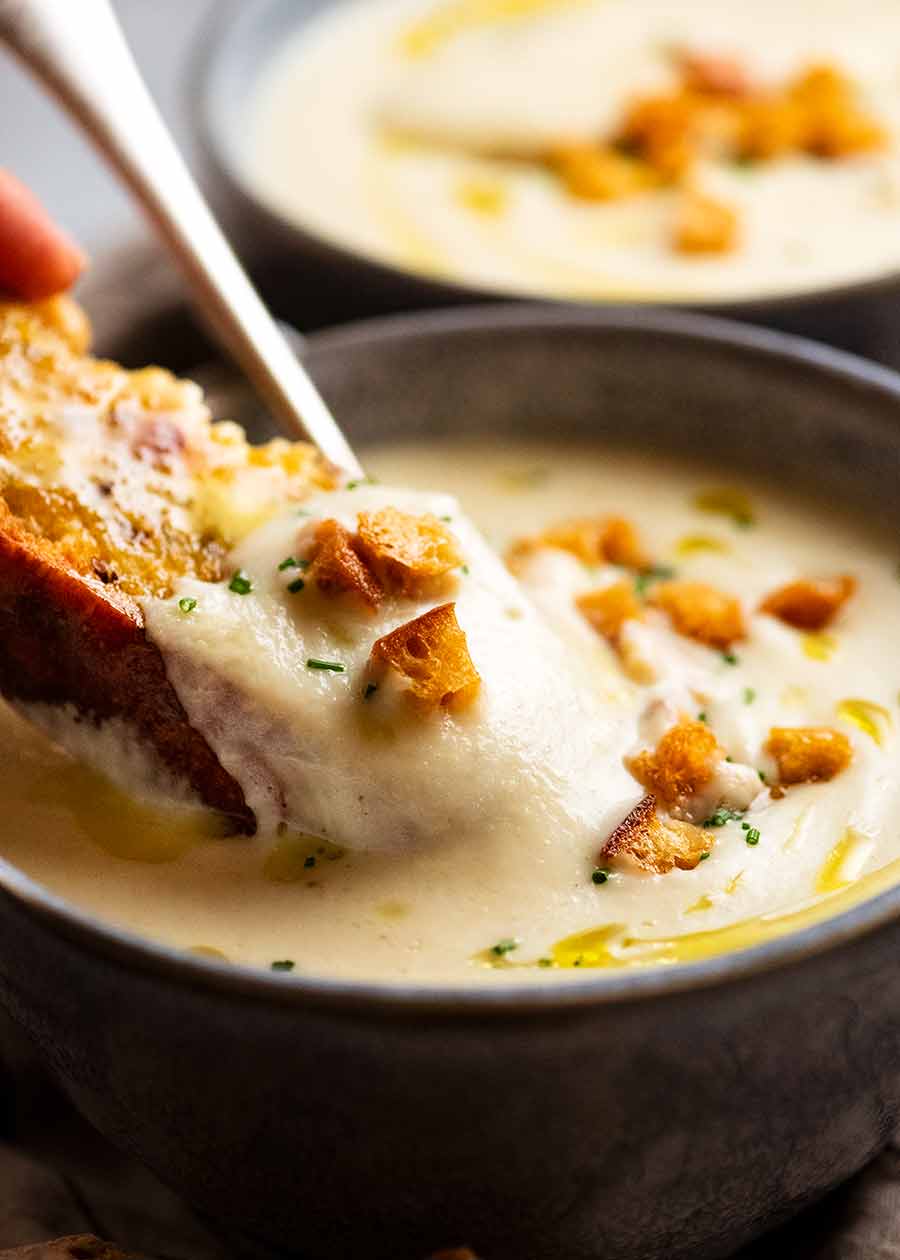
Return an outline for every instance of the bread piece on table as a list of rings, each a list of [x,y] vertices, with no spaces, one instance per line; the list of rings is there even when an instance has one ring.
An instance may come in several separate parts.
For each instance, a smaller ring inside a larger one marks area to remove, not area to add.
[[[334,472],[311,447],[279,440],[254,449],[236,425],[211,422],[199,388],[155,367],[133,372],[87,355],[90,328],[81,310],[68,297],[32,304],[0,303],[0,693],[18,705],[70,706],[86,721],[124,720],[171,774],[186,781],[203,802],[229,816],[237,830],[252,831],[256,823],[237,782],[224,770],[204,738],[192,728],[166,673],[160,651],[146,638],[140,597],[176,597],[179,578],[224,579],[226,553],[243,535],[287,503],[334,484]]]

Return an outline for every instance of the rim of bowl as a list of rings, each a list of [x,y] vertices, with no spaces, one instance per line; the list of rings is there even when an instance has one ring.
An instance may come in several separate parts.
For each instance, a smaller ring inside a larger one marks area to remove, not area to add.
[[[57,933],[124,966],[162,974],[187,987],[227,990],[231,995],[302,1006],[344,1007],[373,1016],[423,1014],[456,1017],[525,1016],[665,998],[673,994],[734,983],[800,963],[868,935],[900,918],[900,883],[832,917],[760,944],[694,962],[549,979],[478,984],[342,979],[299,972],[282,973],[201,957],[105,922],[70,903],[0,857],[0,891],[49,922]],[[573,326],[676,336],[687,344],[700,342],[754,358],[762,371],[767,360],[791,364],[867,393],[879,393],[900,407],[900,373],[810,340],[701,314],[641,309],[626,311],[542,304],[511,303],[387,316],[329,329],[308,338],[310,352],[321,346],[331,351],[395,339],[413,340],[434,335],[531,328],[553,330]]]
[[[771,317],[785,316],[816,303],[836,304],[853,299],[878,297],[900,288],[900,265],[866,278],[742,298],[721,297],[615,297],[577,298],[540,293],[517,293],[506,288],[473,284],[421,272],[356,249],[286,215],[257,191],[237,160],[233,146],[222,138],[213,103],[215,75],[224,50],[229,47],[233,15],[246,12],[246,0],[224,0],[212,8],[201,25],[186,66],[186,101],[200,147],[223,179],[251,205],[256,214],[278,226],[279,232],[310,244],[322,258],[333,260],[335,264],[364,270],[374,282],[391,282],[396,285],[418,285],[432,307],[442,301],[458,304],[520,302],[525,304],[550,303],[594,309],[626,309],[630,307],[679,309],[764,322]]]

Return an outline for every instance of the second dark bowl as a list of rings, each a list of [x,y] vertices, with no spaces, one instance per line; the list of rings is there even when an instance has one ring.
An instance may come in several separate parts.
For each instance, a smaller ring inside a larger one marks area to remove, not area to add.
[[[347,0],[224,0],[215,7],[198,44],[189,90],[211,198],[272,306],[285,319],[307,329],[368,315],[496,300],[504,294],[439,279],[387,264],[347,248],[283,217],[258,196],[241,171],[238,151],[246,118],[246,105],[261,69],[289,36],[327,7]],[[888,272],[873,281],[755,300],[649,304],[714,313],[817,338],[900,367],[900,273]],[[632,304],[609,299],[584,304],[590,307],[621,309]]]

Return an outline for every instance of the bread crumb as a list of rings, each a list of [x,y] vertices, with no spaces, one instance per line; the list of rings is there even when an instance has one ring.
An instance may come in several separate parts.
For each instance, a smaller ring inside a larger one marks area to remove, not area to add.
[[[780,782],[785,785],[830,780],[849,766],[852,759],[852,745],[846,735],[832,728],[822,727],[797,727],[793,728],[772,728],[764,750],[777,762]]]
[[[407,695],[412,702],[422,709],[452,708],[461,709],[472,703],[479,692],[481,680],[469,653],[466,637],[457,620],[454,603],[448,603],[432,609],[377,640],[371,649],[370,666],[374,677],[390,667],[408,681]]]
[[[809,631],[818,631],[828,627],[841,608],[857,589],[857,580],[848,574],[829,579],[801,579],[784,585],[766,597],[760,605],[760,611],[771,615],[794,628]]]

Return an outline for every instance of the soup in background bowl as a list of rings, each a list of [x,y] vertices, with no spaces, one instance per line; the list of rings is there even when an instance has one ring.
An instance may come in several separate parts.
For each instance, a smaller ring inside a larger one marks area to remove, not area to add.
[[[646,0],[553,0],[499,5],[483,0],[382,0],[322,6],[267,53],[252,90],[231,116],[230,159],[244,185],[281,219],[355,254],[432,280],[478,290],[581,300],[748,303],[860,284],[896,271],[898,264],[900,69],[895,55],[900,19],[886,0],[786,6],[768,2],[736,11],[702,0],[671,6]]]

